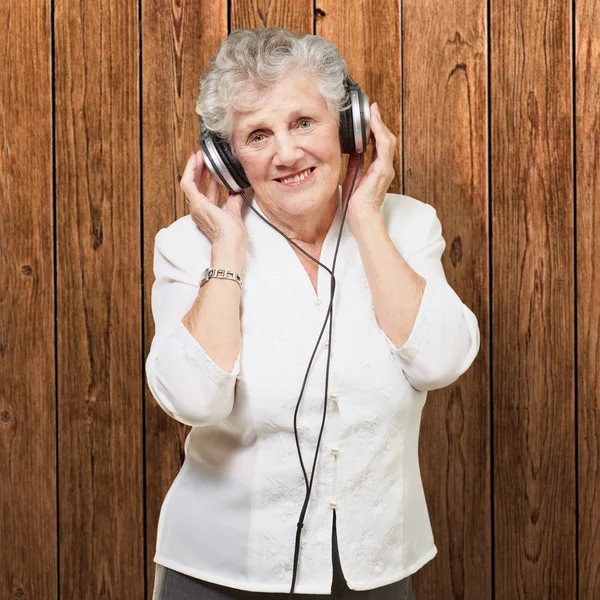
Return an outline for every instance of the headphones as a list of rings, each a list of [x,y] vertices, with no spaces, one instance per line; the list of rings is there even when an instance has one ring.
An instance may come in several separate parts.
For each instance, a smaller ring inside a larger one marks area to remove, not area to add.
[[[293,571],[289,600],[293,600],[299,555],[301,530],[304,524],[304,517],[308,507],[327,409],[328,387],[332,340],[333,302],[336,284],[334,273],[341,236],[347,210],[361,162],[361,156],[365,151],[370,139],[370,109],[368,97],[347,73],[344,82],[346,90],[345,104],[350,100],[350,107],[340,112],[339,134],[342,154],[358,154],[355,172],[345,204],[332,265],[331,269],[313,257],[266,219],[251,205],[243,190],[251,186],[242,166],[234,155],[228,142],[206,129],[200,115],[200,141],[204,162],[215,179],[228,189],[231,194],[239,193],[247,205],[264,221],[309,258],[327,271],[331,276],[331,293],[327,314],[306,371],[294,414],[294,431],[299,458],[305,481],[307,492],[297,526],[293,564]],[[310,481],[307,475],[300,449],[296,422],[298,411],[311,366],[328,321],[329,321],[329,341],[325,381],[323,418],[315,452]]]
[[[342,153],[348,154],[364,153],[370,137],[370,110],[368,97],[349,75],[345,76],[344,83],[346,90],[346,100],[350,99],[350,108],[340,112],[339,134]],[[200,141],[204,162],[214,177],[233,194],[239,193],[244,189],[251,186],[241,164],[234,155],[228,142],[205,128],[202,118],[199,114],[200,132]]]

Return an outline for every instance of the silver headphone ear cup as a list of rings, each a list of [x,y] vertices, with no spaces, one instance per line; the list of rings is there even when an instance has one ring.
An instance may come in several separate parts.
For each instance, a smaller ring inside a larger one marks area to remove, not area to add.
[[[370,142],[370,136],[371,132],[370,125],[371,116],[370,111],[370,105],[368,97],[365,93],[361,91],[361,117],[362,132],[364,143],[364,147],[366,152],[366,147]]]
[[[201,138],[201,147],[204,163],[208,168],[214,178],[230,191],[230,192],[235,193],[239,192],[238,186],[223,162],[216,149],[214,142],[210,137]]]
[[[243,168],[239,162],[231,152],[229,145],[226,141],[216,136],[204,128],[202,118],[199,116],[200,132],[200,142],[203,158],[207,167],[216,180],[229,190],[232,193],[238,193],[250,186]]]
[[[229,173],[236,183],[240,190],[250,187],[250,184],[243,168],[239,161],[233,153],[230,144],[223,140],[220,140],[220,143],[216,143],[219,154],[226,166]]]
[[[364,153],[369,142],[370,138],[370,110],[368,97],[353,80],[349,74],[345,81],[347,88],[347,95],[350,101],[350,106],[347,110],[340,112],[340,136],[342,152],[349,154]]]
[[[350,91],[352,118],[352,130],[354,141],[355,153],[364,153],[368,144],[369,138],[367,135],[366,119],[368,118],[369,122],[369,136],[370,134],[370,115],[368,99],[357,85],[356,88]]]

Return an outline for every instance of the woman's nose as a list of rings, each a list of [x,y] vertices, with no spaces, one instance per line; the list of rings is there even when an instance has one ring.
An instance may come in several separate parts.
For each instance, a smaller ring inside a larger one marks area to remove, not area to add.
[[[289,131],[280,131],[275,134],[275,152],[274,163],[282,165],[292,165],[302,158],[303,152],[296,139]]]

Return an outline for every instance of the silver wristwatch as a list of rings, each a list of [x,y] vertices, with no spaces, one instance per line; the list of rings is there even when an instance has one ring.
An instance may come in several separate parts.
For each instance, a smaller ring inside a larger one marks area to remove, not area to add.
[[[242,280],[240,275],[230,270],[213,268],[209,267],[203,273],[203,275],[199,285],[201,289],[201,287],[212,278],[229,279],[236,282],[242,287]]]

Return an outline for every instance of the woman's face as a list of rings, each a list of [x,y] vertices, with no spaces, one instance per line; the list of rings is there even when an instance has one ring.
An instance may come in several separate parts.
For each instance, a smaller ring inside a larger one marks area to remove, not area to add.
[[[267,211],[285,220],[323,211],[335,195],[336,202],[339,177],[342,163],[338,123],[329,110],[312,77],[295,74],[290,74],[270,91],[265,104],[253,112],[234,113],[232,148],[243,167],[256,197]],[[313,170],[305,180],[285,183],[282,179],[308,169]]]

